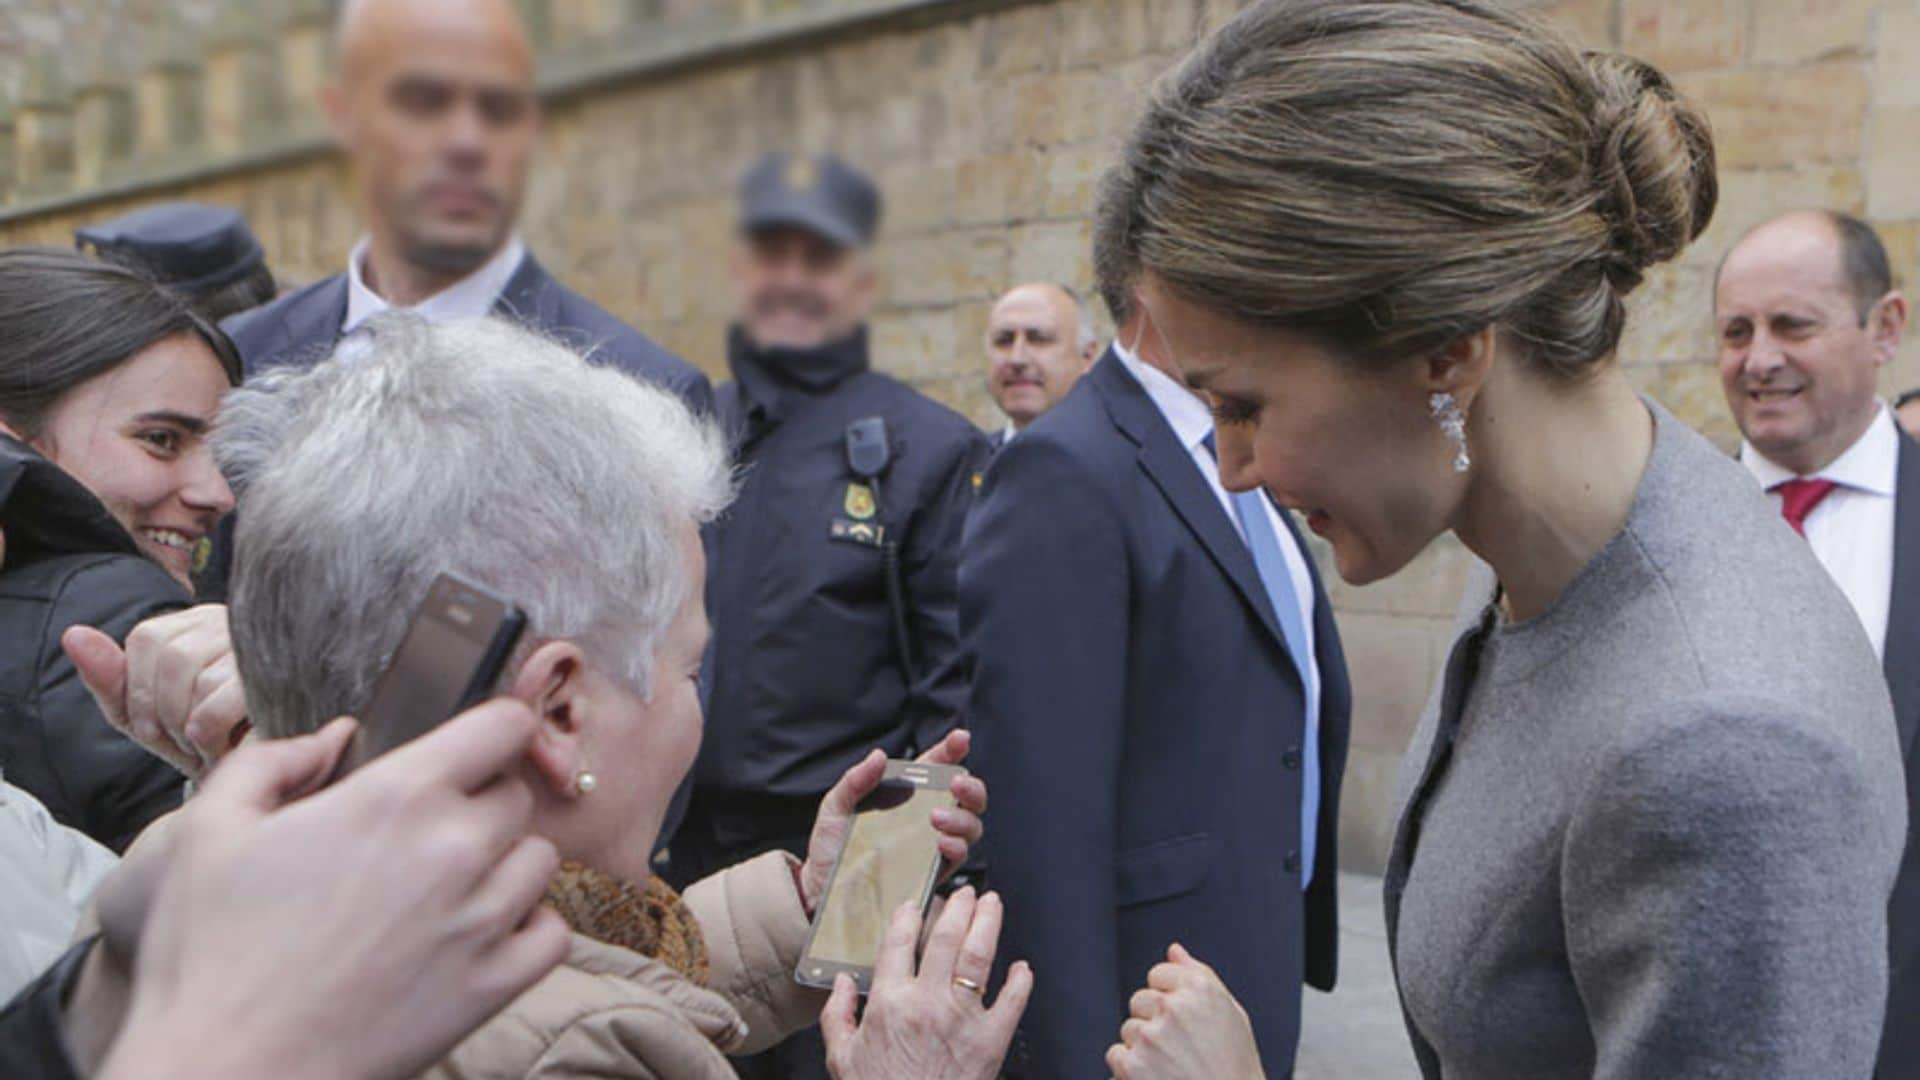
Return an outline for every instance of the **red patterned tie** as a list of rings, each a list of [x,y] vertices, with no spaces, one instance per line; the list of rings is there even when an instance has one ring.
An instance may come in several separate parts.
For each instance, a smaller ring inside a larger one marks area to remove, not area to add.
[[[1784,518],[1795,530],[1804,536],[1805,519],[1819,503],[1839,486],[1835,481],[1822,479],[1794,479],[1779,484],[1770,490],[1782,495],[1781,510]]]

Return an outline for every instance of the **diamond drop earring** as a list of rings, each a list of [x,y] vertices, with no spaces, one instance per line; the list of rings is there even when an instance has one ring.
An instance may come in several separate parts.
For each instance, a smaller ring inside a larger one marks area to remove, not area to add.
[[[1457,450],[1453,465],[1455,473],[1467,473],[1471,467],[1471,458],[1468,451],[1465,430],[1466,417],[1454,396],[1447,392],[1434,392],[1430,398],[1430,413]]]

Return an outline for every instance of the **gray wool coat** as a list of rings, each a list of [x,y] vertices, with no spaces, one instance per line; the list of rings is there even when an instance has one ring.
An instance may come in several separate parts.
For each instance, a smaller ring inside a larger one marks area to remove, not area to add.
[[[1859,621],[1803,541],[1780,520],[1739,466],[1655,404],[1655,447],[1626,525],[1542,616],[1514,625],[1499,619],[1491,572],[1476,574],[1448,670],[1416,733],[1401,779],[1401,814],[1385,883],[1389,937],[1407,1025],[1428,1078],[1863,1078],[1873,1070],[1887,987],[1887,903],[1906,835],[1905,786],[1887,686]]]

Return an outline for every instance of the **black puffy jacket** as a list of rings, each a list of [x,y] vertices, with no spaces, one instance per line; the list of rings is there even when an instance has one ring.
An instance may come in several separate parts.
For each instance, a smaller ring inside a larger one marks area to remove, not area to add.
[[[81,483],[21,443],[0,435],[0,529],[4,529],[5,559],[0,569],[0,775],[39,798],[57,820],[120,852],[153,819],[180,805],[184,777],[107,724],[60,645],[60,635],[72,625],[93,625],[122,642],[139,621],[189,604],[187,591],[157,564],[142,556],[130,535]]]

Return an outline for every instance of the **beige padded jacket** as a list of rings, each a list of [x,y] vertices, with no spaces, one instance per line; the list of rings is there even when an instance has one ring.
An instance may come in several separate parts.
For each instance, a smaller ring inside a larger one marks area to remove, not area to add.
[[[525,1077],[616,1077],[646,1080],[733,1080],[725,1055],[756,1052],[817,1021],[826,995],[797,985],[792,977],[810,925],[797,895],[792,857],[775,851],[694,884],[683,897],[704,938],[710,966],[707,987],[698,986],[662,962],[575,932],[567,961],[452,1050],[448,1058],[424,1075],[427,1080],[504,1080]]]

